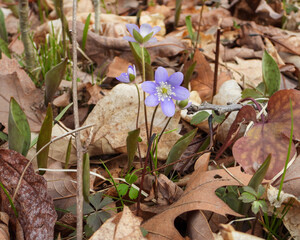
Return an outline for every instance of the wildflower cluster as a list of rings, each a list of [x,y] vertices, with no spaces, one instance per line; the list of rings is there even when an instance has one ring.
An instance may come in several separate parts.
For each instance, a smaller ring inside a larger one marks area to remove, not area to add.
[[[149,94],[145,100],[145,105],[150,107],[154,107],[161,103],[162,112],[168,117],[172,117],[175,113],[175,105],[173,100],[180,101],[177,105],[181,108],[187,108],[190,104],[188,100],[190,94],[188,90],[180,85],[182,84],[183,80],[183,74],[180,72],[176,72],[169,76],[167,70],[162,67],[158,67],[155,73],[155,81],[145,81],[141,84],[142,90]],[[134,24],[127,24],[126,26],[131,36],[125,36],[124,39],[133,42],[137,42],[141,44],[148,42],[155,42],[158,40],[153,36],[159,32],[161,28],[157,26],[152,28],[149,24],[142,24],[140,28]],[[127,73],[122,73],[117,79],[122,82],[127,83],[134,81],[136,76],[136,70],[134,65],[128,67]]]

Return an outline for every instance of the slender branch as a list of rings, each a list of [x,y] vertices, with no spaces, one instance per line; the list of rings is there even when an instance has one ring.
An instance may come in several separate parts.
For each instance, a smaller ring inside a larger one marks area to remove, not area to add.
[[[76,205],[77,215],[77,226],[76,224],[77,233],[76,235],[77,239],[83,239],[83,175],[83,170],[82,146],[80,140],[80,133],[76,131],[75,138],[77,154],[77,190],[76,199],[77,207]],[[79,115],[78,111],[77,88],[77,27],[76,20],[77,4],[77,0],[73,0],[73,7],[72,30],[72,43],[73,65],[72,88],[73,98],[74,106],[73,104],[74,114],[74,120],[75,128],[79,128]]]
[[[30,71],[34,68],[35,62],[34,48],[29,35],[29,28],[28,15],[29,11],[28,0],[20,0],[19,3],[19,9],[20,27],[21,37],[24,47],[25,57],[25,61],[27,69]]]
[[[138,109],[136,123],[136,128],[137,130],[139,126],[139,122],[140,108],[140,92],[137,84],[135,82],[134,86],[135,85],[137,91],[138,97]]]
[[[202,0],[202,5],[199,18],[197,33],[196,40],[194,47],[194,54],[197,48],[200,35],[200,29],[203,15],[204,5],[205,7],[204,2],[204,0]],[[194,55],[193,56],[194,58]]]
[[[12,198],[12,200],[13,202],[19,189],[21,184],[21,182],[25,174],[25,173],[30,165],[37,155],[41,152],[52,143],[61,139],[65,137],[74,133],[82,130],[93,126],[95,124],[84,126],[74,130],[68,132],[60,136],[54,138],[46,144],[37,152],[36,153],[29,161],[25,167],[21,175],[18,183],[16,189]]]
[[[197,106],[193,104],[188,108],[188,114],[192,114],[195,113],[199,111],[206,110],[212,110],[216,111],[220,114],[222,114],[228,112],[236,111],[240,110],[243,106],[242,104],[238,104],[222,105],[216,105],[205,102],[198,106]]]
[[[220,39],[221,31],[219,27],[218,28],[217,33],[216,46],[215,63],[214,76],[214,80],[213,89],[212,100],[210,101],[213,101],[213,98],[216,94],[217,90],[218,74],[219,59],[220,45]]]
[[[95,17],[95,33],[99,34],[99,32],[103,33],[102,32],[100,21],[100,16],[101,12],[100,7],[100,0],[94,0]]]

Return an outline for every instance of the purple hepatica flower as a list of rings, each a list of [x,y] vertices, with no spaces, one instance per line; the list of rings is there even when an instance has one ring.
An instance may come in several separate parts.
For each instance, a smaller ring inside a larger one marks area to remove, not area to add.
[[[127,72],[128,73],[123,73],[118,77],[115,78],[121,82],[125,83],[129,83],[135,80],[136,76],[136,69],[134,64],[133,66],[129,66]]]
[[[167,71],[164,67],[159,67],[155,73],[155,82],[150,81],[146,81],[141,84],[142,89],[146,92],[150,94],[146,99],[145,102],[146,105],[151,107],[156,106],[161,102],[162,111],[166,116],[171,117],[175,114],[175,105],[172,99],[177,100],[184,100],[189,98],[190,92],[185,88],[180,86],[183,80],[183,74],[180,72],[176,72],[169,77]]]
[[[126,24],[126,26],[131,36],[128,36],[122,37],[126,40],[130,42],[137,42],[141,44],[148,42],[155,42],[158,40],[153,36],[161,30],[161,27],[157,26],[156,26],[152,28],[151,25],[147,24],[142,24],[140,28],[137,25],[133,24]]]

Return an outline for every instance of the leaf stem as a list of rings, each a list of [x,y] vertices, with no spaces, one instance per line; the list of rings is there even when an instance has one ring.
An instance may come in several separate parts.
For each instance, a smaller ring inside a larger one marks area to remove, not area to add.
[[[153,128],[155,115],[157,111],[158,107],[158,105],[157,105],[154,110],[153,113],[150,126],[150,136],[152,136],[152,132]]]
[[[291,98],[289,98],[291,114],[291,127],[289,143],[288,151],[287,156],[285,163],[284,169],[281,180],[277,197],[277,200],[281,199],[280,198],[280,194],[282,190],[283,185],[285,176],[287,169],[287,167],[290,157],[291,150],[293,138],[293,129],[294,125],[293,112],[293,108]]]

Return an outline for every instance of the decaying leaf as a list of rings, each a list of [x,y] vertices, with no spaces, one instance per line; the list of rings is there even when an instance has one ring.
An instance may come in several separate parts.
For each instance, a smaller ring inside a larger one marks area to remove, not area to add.
[[[93,110],[89,115],[84,124],[84,125],[95,124],[89,150],[91,156],[98,154],[106,154],[118,152],[126,153],[126,140],[129,131],[136,129],[136,123],[138,100],[137,91],[134,85],[124,84],[119,84],[111,90],[109,94],[100,100],[98,102]],[[162,159],[166,159],[167,155],[171,148],[180,137],[180,135],[174,131],[163,135],[158,145],[158,158]],[[140,136],[143,140],[140,144],[140,146],[142,157],[145,157],[147,146],[143,111],[143,99],[141,99],[141,107],[139,119]],[[160,133],[165,125],[168,119],[162,112],[159,106],[155,116],[153,132],[156,133]],[[169,124],[166,131],[177,129],[180,116],[179,111],[177,111]],[[150,122],[154,108],[147,107],[148,123]],[[83,130],[81,135],[83,139],[86,139],[89,135],[90,130]],[[142,92],[140,88],[140,93],[142,97]]]
[[[290,99],[292,102],[294,126],[293,135],[293,139],[300,140],[300,110],[299,106],[300,96],[300,92],[292,89],[293,90],[281,90],[272,95],[269,101],[267,109],[268,111],[268,122],[255,124],[251,130],[250,129],[246,136],[241,138],[233,145],[233,155],[236,160],[244,169],[248,173],[252,174],[255,172],[270,153],[272,154],[272,159],[267,173],[265,177],[267,179],[272,179],[277,173],[283,169],[286,159],[288,150],[291,125],[291,118]],[[289,161],[294,155],[296,150],[293,142]]]
[[[241,240],[239,239],[248,240],[263,240],[263,238],[257,237],[256,236],[241,232],[235,230],[231,225],[227,224],[221,224],[221,232],[223,239],[224,240]]]
[[[90,94],[90,98],[87,104],[95,104],[108,93],[108,90],[106,90],[102,89],[99,85],[96,84],[92,85],[91,83],[87,83],[86,85],[86,89],[89,94]]]
[[[15,199],[14,204],[19,215],[18,221],[19,220],[23,229],[26,240],[27,239],[37,240],[42,239],[53,239],[54,235],[54,226],[57,216],[52,199],[47,193],[47,187],[44,178],[35,173],[31,165],[27,170],[25,174]],[[28,160],[20,154],[14,151],[5,149],[0,149],[0,180],[11,196],[13,195],[18,183],[20,176],[28,162]],[[16,220],[9,202],[5,194],[1,190],[1,207],[4,212],[8,213],[14,228],[16,227]]]
[[[107,220],[93,235],[90,239],[91,240],[97,240],[101,239],[112,240],[128,240],[135,239],[144,240],[147,238],[144,238],[141,232],[140,227],[141,219],[133,215],[130,210],[127,206],[124,206],[124,207],[123,211],[119,213],[115,216]]]
[[[208,210],[222,215],[229,214],[236,216],[241,216],[229,208],[221,199],[216,196],[215,191],[218,187],[229,185],[239,185],[239,183],[235,180],[224,170],[214,170],[203,173],[201,168],[198,168],[192,175],[185,191],[179,200],[173,204],[169,206],[169,208],[145,222],[142,226],[149,232],[148,239],[184,239],[175,228],[174,223],[175,218],[183,213],[195,210]],[[231,168],[227,170],[246,185],[250,179],[252,175],[247,175],[241,172],[239,167]]]
[[[4,212],[0,212],[0,239],[5,240],[10,240],[9,227],[8,229],[9,220],[9,216],[8,214]]]
[[[282,217],[283,213],[287,212],[283,219],[283,222],[285,226],[288,230],[293,238],[296,239],[300,239],[300,202],[298,198],[291,194],[286,194],[288,193],[281,192],[279,200],[277,200],[278,193],[278,189],[275,188],[271,186],[269,186],[267,190],[267,198],[270,204],[269,206],[269,210],[271,213],[274,211],[274,207],[277,208],[276,214],[277,212],[278,216],[278,217]],[[289,207],[286,206],[288,205]]]
[[[9,102],[11,97],[14,97],[15,99],[20,105],[28,119],[31,130],[35,132],[39,131],[41,124],[42,120],[41,115],[40,105],[43,101],[43,94],[41,90],[36,88],[34,84],[27,74],[20,67],[17,60],[5,58],[7,57],[3,57],[0,61],[0,80],[1,84],[0,93],[0,121],[7,129],[8,121],[8,116]]]

